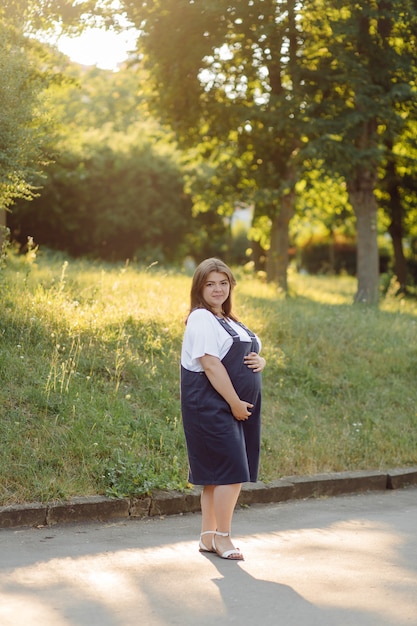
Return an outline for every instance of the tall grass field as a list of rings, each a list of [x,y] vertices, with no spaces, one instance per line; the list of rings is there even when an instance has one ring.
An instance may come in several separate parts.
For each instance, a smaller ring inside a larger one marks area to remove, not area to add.
[[[192,278],[184,272],[160,266],[108,265],[31,252],[22,257],[11,255],[0,274],[0,505],[61,500],[77,495],[107,494],[114,497],[148,493],[158,489],[187,489],[187,458],[181,422],[179,388],[179,356]],[[260,335],[267,364],[263,379],[263,426],[260,479],[266,482],[285,476],[360,469],[386,469],[417,464],[417,301],[396,298],[388,292],[378,309],[351,304],[357,283],[351,278],[290,275],[290,295],[286,297],[239,267],[236,271],[235,311],[242,321]]]

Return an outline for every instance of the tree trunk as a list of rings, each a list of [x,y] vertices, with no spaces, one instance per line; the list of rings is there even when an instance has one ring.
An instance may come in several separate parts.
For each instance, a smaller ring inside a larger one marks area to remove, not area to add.
[[[6,212],[4,209],[0,208],[0,253],[1,251],[5,240],[6,228]]]
[[[379,256],[377,238],[377,206],[374,191],[376,179],[376,171],[362,170],[356,173],[356,177],[347,183],[348,194],[356,217],[357,225],[357,277],[358,281],[357,292],[354,299],[355,303],[361,303],[373,305],[377,304],[379,299]]]
[[[277,282],[278,288],[287,293],[288,289],[287,273],[289,260],[289,223],[294,214],[295,193],[293,189],[290,192],[282,197],[280,210],[272,221],[271,229],[270,246],[267,258],[267,282]]]
[[[406,287],[407,270],[407,266],[403,248],[403,210],[399,188],[398,180],[392,142],[387,142],[387,146],[390,151],[387,163],[385,181],[386,179],[386,189],[389,195],[389,203],[388,208],[391,221],[388,229],[392,239],[394,252],[395,274],[400,285],[400,290],[405,291]]]
[[[407,267],[406,259],[405,257],[403,247],[403,236],[402,219],[392,213],[392,220],[388,229],[392,239],[394,254],[394,271],[400,287],[400,291],[406,291]]]
[[[254,271],[256,272],[263,271],[265,268],[264,259],[265,261],[265,252],[262,247],[259,241],[250,240],[250,246],[252,249],[252,253],[251,257],[254,264]]]

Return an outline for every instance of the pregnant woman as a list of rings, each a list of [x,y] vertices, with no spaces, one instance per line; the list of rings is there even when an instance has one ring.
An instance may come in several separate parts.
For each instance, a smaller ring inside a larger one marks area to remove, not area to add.
[[[189,461],[189,482],[203,486],[201,497],[202,525],[199,546],[201,551],[214,552],[224,559],[243,560],[243,555],[233,544],[231,538],[232,517],[243,482],[257,482],[260,444],[261,409],[261,373],[265,366],[265,359],[259,355],[261,344],[259,338],[239,321],[232,311],[232,292],[236,282],[230,268],[219,259],[211,258],[202,262],[195,270],[191,290],[191,304],[184,335],[181,356],[181,408]]]

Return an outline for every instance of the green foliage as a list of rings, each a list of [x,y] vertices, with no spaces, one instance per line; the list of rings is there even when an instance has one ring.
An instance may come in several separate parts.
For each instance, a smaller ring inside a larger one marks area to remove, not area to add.
[[[48,108],[55,114],[54,161],[47,167],[43,179],[33,179],[38,187],[38,196],[32,203],[18,202],[7,221],[14,239],[24,246],[30,235],[37,243],[73,254],[113,260],[131,258],[147,261],[182,259],[188,254],[198,257],[210,256],[225,248],[226,228],[221,217],[214,210],[204,215],[192,215],[190,194],[184,188],[186,167],[171,134],[149,115],[147,103],[149,96],[146,74],[136,66],[136,72],[123,68],[118,73],[95,69],[85,70],[67,62],[62,55],[55,55],[54,68],[60,72],[61,80],[48,90]]]
[[[103,70],[95,67],[87,68],[67,61],[65,67],[66,82],[50,96],[49,101],[61,123],[61,132],[62,140],[71,143],[71,139],[75,139],[75,143],[79,142],[83,131],[94,129],[105,129],[107,133],[111,131],[128,133],[132,125],[143,124],[142,132],[160,139],[172,140],[172,135],[163,130],[157,119],[150,115],[148,101],[151,96],[148,75],[140,64],[120,68],[117,72]]]
[[[93,69],[87,72],[76,71],[75,66],[62,67],[66,77],[61,85],[49,93],[49,104],[60,121],[60,135],[55,144],[55,160],[47,167],[45,179],[38,181],[40,187],[37,198],[30,204],[23,202],[17,204],[8,222],[15,239],[24,245],[28,236],[32,236],[37,243],[78,255],[117,260],[135,258],[152,261],[165,259],[171,261],[185,255],[187,242],[199,228],[191,220],[191,202],[184,190],[183,170],[180,160],[180,154],[170,136],[148,115],[142,90],[137,88],[133,74],[126,71],[115,73]]]
[[[77,495],[106,494],[115,496],[138,495],[162,488],[187,489],[187,458],[180,417],[179,378],[179,355],[189,295],[190,277],[160,266],[144,267],[68,261],[63,255],[47,255],[32,247],[25,256],[8,253],[7,267],[1,272],[0,319],[0,504],[58,500]],[[415,370],[417,365],[414,345],[417,317],[415,302],[395,298],[390,289],[379,311],[349,307],[355,289],[353,279],[291,275],[291,298],[278,297],[275,289],[237,270],[236,313],[261,336],[267,365],[264,375],[264,421],[260,479],[267,481],[286,475],[357,469],[383,469],[417,463]]]
[[[131,258],[155,260],[162,259],[173,260],[181,251],[181,245],[190,229],[191,203],[184,193],[181,170],[175,150],[162,143],[154,142],[142,133],[142,126],[131,127],[129,137],[121,133],[93,131],[83,136],[84,144],[71,151],[63,153],[58,162],[47,169],[48,178],[39,197],[29,205],[20,202],[9,221],[12,229],[19,231],[22,244],[30,234],[37,243],[68,252],[73,255],[86,255],[113,260]]]
[[[416,18],[415,10],[408,1],[357,3],[348,7],[342,0],[334,0],[325,4],[325,11],[322,0],[313,0],[305,4],[305,19],[316,34],[316,43],[307,52],[302,62],[304,75],[310,88],[306,90],[309,105],[307,110],[310,120],[310,136],[313,140],[308,147],[309,153],[321,159],[325,159],[328,171],[340,173],[349,180],[362,168],[366,171],[382,161],[384,149],[383,142],[384,133],[394,138],[402,129],[406,121],[405,111],[414,105],[415,95],[413,87],[415,70],[415,51],[410,43],[410,38]]]
[[[231,5],[223,0],[195,2],[184,0],[165,0],[161,2],[124,3],[128,16],[144,32],[139,41],[158,94],[156,105],[158,113],[173,128],[182,146],[198,146],[199,157],[214,170],[208,185],[193,184],[191,188],[197,205],[208,205],[222,211],[228,211],[243,201],[255,205],[255,219],[269,218],[272,222],[269,234],[268,279],[286,284],[286,261],[288,244],[288,224],[294,212],[294,188],[298,175],[298,153],[301,147],[305,117],[301,111],[305,103],[304,89],[299,80],[297,58],[301,55],[303,39],[296,24],[300,5],[292,0],[287,2],[239,3]]]
[[[290,232],[295,245],[302,247],[315,233],[325,236],[336,234],[349,238],[354,238],[356,234],[356,229],[353,211],[348,198],[345,181],[341,178],[335,176],[331,177],[327,175],[322,163],[306,160],[303,165],[303,176],[296,186],[297,197],[296,206],[296,213],[290,225]]]
[[[348,190],[362,193],[363,171],[371,175],[365,207],[374,199],[372,185],[381,187],[378,199],[391,219],[390,229],[397,257],[404,236],[412,238],[415,228],[415,127],[416,10],[408,0],[359,2],[348,6],[339,0],[314,0],[298,3],[293,0],[229,4],[224,0],[208,1],[170,0],[132,3],[122,1],[116,9],[111,1],[84,0],[80,3],[24,0],[6,0],[0,9],[9,21],[33,34],[52,27],[77,32],[89,24],[118,24],[122,10],[141,30],[141,53],[133,63],[116,73],[91,70],[85,72],[37,50],[38,67],[65,90],[48,90],[48,105],[44,109],[61,121],[60,142],[48,126],[48,154],[55,156],[46,180],[35,178],[30,168],[9,183],[17,195],[31,195],[34,186],[44,186],[39,199],[31,205],[20,204],[9,225],[23,244],[29,234],[38,241],[78,254],[89,254],[110,259],[130,257],[174,260],[191,252],[197,257],[231,250],[226,224],[237,204],[254,204],[255,225],[252,234],[271,258],[285,258],[290,242],[280,240],[281,250],[274,249],[274,232],[284,233],[290,220],[293,242],[305,237],[305,222],[313,232],[353,234],[354,224],[341,174],[346,177]],[[168,121],[183,145],[194,149],[187,153],[186,195],[182,187],[184,169],[172,137],[149,113],[151,103],[164,123]],[[372,227],[364,238],[366,252],[377,229]],[[17,134],[19,150],[27,138]],[[299,196],[296,207],[292,203],[295,188]],[[7,78],[11,85],[17,72]],[[28,127],[19,123],[19,133]]]
[[[3,19],[0,14],[0,192],[0,211],[12,205],[16,198],[32,198],[35,192],[30,180],[41,168],[42,163],[45,159],[44,150],[45,142],[45,120],[42,113],[40,97],[47,78],[36,69],[34,56],[36,47]]]
[[[22,29],[27,33],[37,34],[47,31],[56,31],[58,25],[68,31],[78,32],[86,25],[110,25],[115,23],[114,14],[114,4],[112,0],[83,0],[79,2],[64,0],[3,0],[0,9],[0,14],[4,14],[9,22]]]
[[[357,219],[358,240],[358,290],[354,302],[378,303],[378,265],[376,192],[378,184],[378,169],[391,179],[396,168],[394,146],[407,124],[408,113],[415,109],[415,44],[415,26],[417,15],[415,8],[408,0],[394,2],[376,1],[348,5],[340,0],[324,3],[320,0],[303,3],[304,20],[316,35],[312,46],[308,46],[302,62],[303,74],[306,85],[306,115],[309,141],[306,150],[311,158],[323,160],[328,171],[345,178],[348,195]],[[392,226],[390,230],[396,252],[396,268],[404,284],[405,265],[400,263],[402,239],[401,224],[403,219],[397,184],[384,180],[384,186],[389,195],[396,194],[391,200]]]
[[[377,295],[376,189],[379,165],[383,171],[388,137],[393,139],[401,134],[409,115],[415,109],[415,7],[409,2],[359,2],[348,6],[341,1],[234,3],[167,0],[124,5],[130,18],[143,32],[140,42],[159,95],[155,102],[160,115],[168,122],[186,145],[200,144],[202,158],[211,161],[215,169],[211,186],[193,189],[198,204],[233,207],[233,189],[229,181],[235,179],[234,196],[248,195],[255,206],[255,226],[269,224],[271,234],[269,258],[281,258],[286,255],[287,241],[274,237],[274,231],[284,232],[295,211],[291,203],[295,185],[301,181],[302,165],[307,159],[321,170],[323,162],[330,177],[344,177],[361,232],[358,238],[360,249],[358,270],[360,300],[366,291],[371,302]],[[315,209],[314,216],[334,232],[336,224],[331,222],[335,212]],[[222,152],[241,160],[235,173],[232,165],[217,157]],[[345,205],[332,222],[340,222],[350,211]],[[216,197],[216,189],[223,191],[223,200]]]

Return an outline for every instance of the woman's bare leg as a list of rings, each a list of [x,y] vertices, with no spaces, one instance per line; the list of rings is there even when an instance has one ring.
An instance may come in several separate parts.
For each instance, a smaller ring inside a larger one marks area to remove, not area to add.
[[[204,486],[201,495],[202,525],[201,532],[218,530],[219,532],[230,533],[231,529],[233,513],[241,490],[241,483],[228,485],[208,485]],[[221,553],[234,548],[230,538],[216,535],[216,545]],[[201,539],[208,549],[212,544],[212,535],[206,535]]]
[[[213,497],[214,509],[217,525],[217,531],[225,533],[231,533],[232,519],[234,511],[241,489],[241,483],[236,484],[215,486]],[[222,553],[234,548],[230,536],[224,537],[216,534],[215,539],[216,548]]]
[[[211,485],[205,485],[201,494],[201,500],[202,522],[201,532],[212,531],[216,530],[217,527],[217,523],[214,506],[214,492],[215,486]],[[207,549],[211,549],[213,535],[208,534],[201,538],[201,539]]]
[[[215,517],[217,524],[217,530],[224,532],[230,532],[231,530],[232,519],[234,511],[241,489],[241,483],[236,484],[224,485],[216,485],[214,488],[213,500]]]

